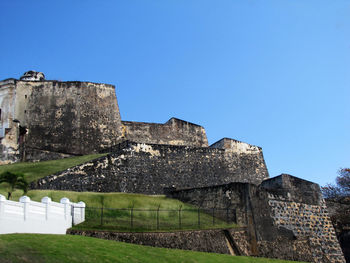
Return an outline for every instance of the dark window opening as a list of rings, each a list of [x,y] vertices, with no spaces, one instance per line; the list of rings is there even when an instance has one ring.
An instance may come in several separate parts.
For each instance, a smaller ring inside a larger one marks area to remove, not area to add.
[[[19,135],[22,136],[20,135],[25,135],[27,132],[27,128],[24,126],[19,126]]]
[[[19,126],[19,135],[18,142],[19,144],[23,144],[25,140],[25,135],[27,132],[27,128],[24,126]]]
[[[27,95],[25,95],[25,100],[27,97]]]

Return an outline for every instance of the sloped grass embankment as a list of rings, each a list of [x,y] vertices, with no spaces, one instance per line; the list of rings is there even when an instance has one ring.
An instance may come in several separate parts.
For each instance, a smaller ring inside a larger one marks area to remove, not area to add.
[[[92,154],[90,155],[78,156],[74,157],[48,161],[36,162],[24,162],[12,164],[4,165],[0,165],[0,173],[7,171],[15,173],[23,173],[28,182],[32,182],[33,181],[41,178],[64,170],[74,166],[100,157],[107,154]]]
[[[137,262],[150,263],[176,263],[180,262],[187,263],[195,263],[197,262],[206,263],[216,262],[225,263],[286,263],[291,261],[278,260],[262,258],[256,258],[208,253],[159,248],[143,246],[93,238],[78,236],[22,234],[12,234],[10,235],[0,235],[0,261],[3,263],[25,263],[29,262],[44,263],[74,263],[76,262],[93,263],[97,262],[102,263],[108,262],[129,263]]]

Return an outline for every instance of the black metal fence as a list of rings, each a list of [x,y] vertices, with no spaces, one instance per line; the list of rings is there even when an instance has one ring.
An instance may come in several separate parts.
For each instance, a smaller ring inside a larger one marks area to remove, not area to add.
[[[156,209],[142,209],[130,207],[131,208],[99,208],[87,207],[85,210],[85,222],[75,226],[75,228],[86,229],[99,229],[125,231],[143,231],[166,230],[197,229],[201,229],[227,227],[232,227],[236,226],[236,210],[228,208],[205,208],[183,209],[181,206],[177,209],[162,209],[159,207]]]

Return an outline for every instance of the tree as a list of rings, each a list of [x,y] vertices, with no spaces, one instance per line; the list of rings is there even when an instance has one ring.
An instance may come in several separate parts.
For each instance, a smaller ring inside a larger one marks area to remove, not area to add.
[[[350,196],[350,168],[343,168],[338,171],[338,175],[339,174],[336,178],[336,185],[332,184],[327,184],[326,186],[322,187],[321,188],[323,194],[326,199],[333,199]]]
[[[24,194],[26,194],[27,193],[29,188],[29,184],[24,177],[24,175],[19,173],[13,173],[6,171],[0,174],[0,184],[2,183],[6,183],[9,185],[8,194],[8,200],[10,200],[12,193],[15,189],[18,189],[23,190]]]

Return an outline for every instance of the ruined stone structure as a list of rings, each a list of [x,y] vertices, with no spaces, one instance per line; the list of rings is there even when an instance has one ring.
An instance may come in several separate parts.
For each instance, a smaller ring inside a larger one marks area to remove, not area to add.
[[[176,248],[191,249],[192,244],[201,251],[213,251],[232,254],[232,250],[224,245],[230,243],[243,255],[251,255],[317,262],[345,262],[332,226],[318,185],[289,175],[283,175],[270,179],[261,148],[229,138],[224,138],[209,146],[204,128],[189,122],[173,118],[163,124],[125,121],[121,120],[114,85],[75,81],[65,82],[46,80],[43,73],[29,71],[20,80],[8,79],[0,82],[0,134],[1,140],[0,159],[3,163],[21,161],[32,161],[62,158],[69,156],[103,152],[107,155],[38,180],[30,186],[34,189],[48,189],[105,192],[120,192],[154,194],[164,194],[206,208],[220,207],[234,209],[235,213],[229,216],[230,220],[238,223],[244,228],[238,232],[232,230],[159,235],[159,240],[152,241],[158,234],[141,235],[88,233],[80,233],[93,236],[105,236],[111,239],[154,245],[166,244],[170,248],[174,242]],[[172,241],[200,237],[213,237],[217,242],[207,242],[209,248],[204,246],[197,240],[184,246]]]

